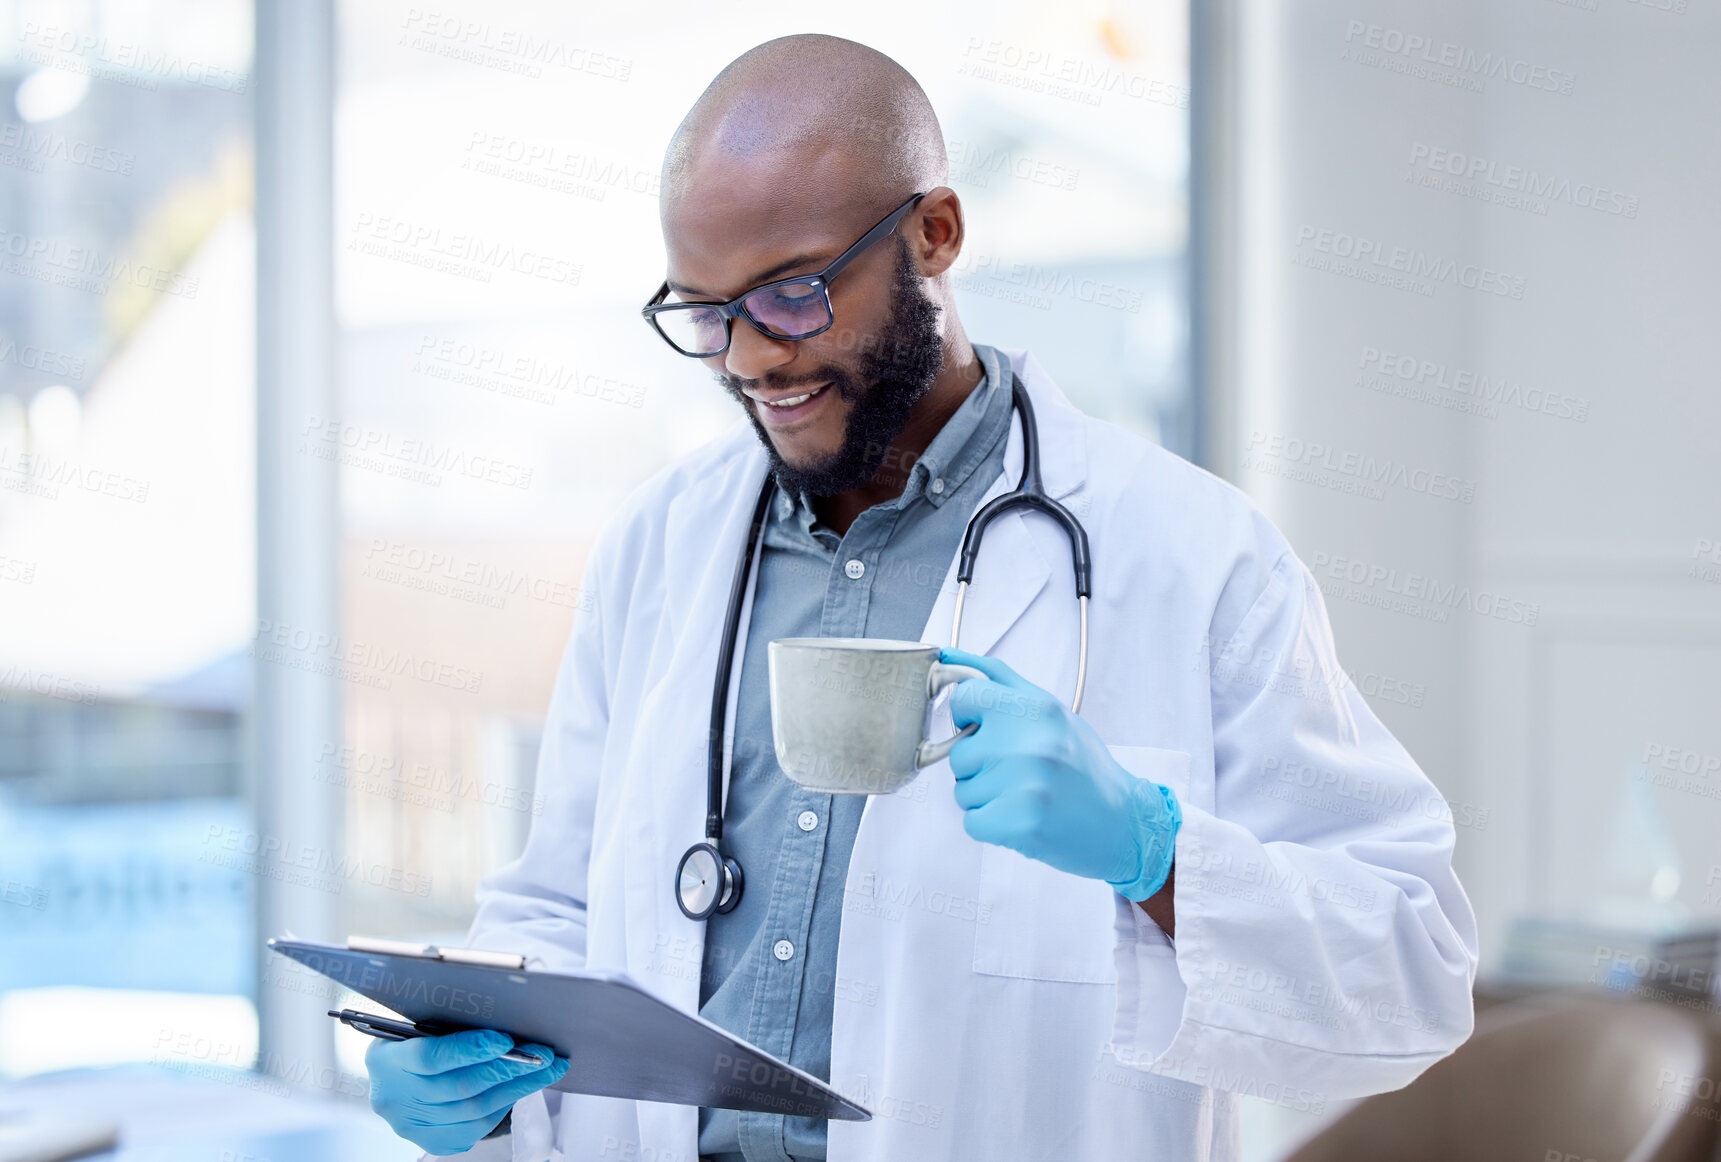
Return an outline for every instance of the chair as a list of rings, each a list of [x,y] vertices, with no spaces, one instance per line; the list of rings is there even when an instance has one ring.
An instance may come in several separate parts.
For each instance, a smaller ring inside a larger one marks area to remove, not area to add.
[[[1587,994],[1553,994],[1500,1004],[1478,1014],[1474,1036],[1403,1089],[1366,1098],[1294,1152],[1287,1162],[1708,1162],[1715,1158],[1721,1119],[1715,1091],[1721,1080],[1716,1033],[1703,1014],[1658,1003]]]

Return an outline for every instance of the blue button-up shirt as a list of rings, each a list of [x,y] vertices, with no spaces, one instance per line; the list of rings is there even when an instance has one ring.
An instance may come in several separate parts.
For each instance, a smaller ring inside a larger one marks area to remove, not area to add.
[[[739,686],[730,778],[724,810],[724,850],[739,860],[745,877],[741,901],[733,911],[707,919],[700,1005],[701,1016],[821,1079],[829,1080],[835,968],[847,867],[866,796],[808,792],[780,772],[771,741],[767,644],[779,638],[809,636],[919,640],[970,517],[1001,470],[1012,405],[1010,367],[995,347],[974,343],[984,376],[914,464],[901,496],[864,509],[843,536],[818,520],[806,495],[778,496],[766,525]],[[720,1162],[775,1162],[826,1158],[826,1119],[700,1108],[698,1150]]]

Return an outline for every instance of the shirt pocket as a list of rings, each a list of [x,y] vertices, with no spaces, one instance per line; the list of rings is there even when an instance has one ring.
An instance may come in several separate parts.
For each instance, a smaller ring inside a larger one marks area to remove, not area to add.
[[[978,894],[979,904],[972,967],[976,973],[1038,980],[1115,985],[1119,894],[1105,881],[1073,875],[998,844],[982,844]],[[1182,802],[1190,792],[1190,753],[1143,746],[1107,745],[1113,756],[1130,773],[1170,787]],[[1163,954],[1172,955],[1171,946],[1163,945]]]

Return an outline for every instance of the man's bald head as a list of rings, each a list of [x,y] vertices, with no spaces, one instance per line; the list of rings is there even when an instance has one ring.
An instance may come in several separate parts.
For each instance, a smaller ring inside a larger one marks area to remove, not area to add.
[[[710,192],[738,170],[833,176],[840,170],[849,180],[824,194],[829,205],[849,207],[876,218],[914,194],[944,184],[948,176],[947,155],[939,122],[923,90],[910,74],[888,56],[857,42],[822,34],[796,34],[767,41],[738,56],[714,78],[678,127],[666,152],[661,181],[663,215],[666,228],[683,200]]]

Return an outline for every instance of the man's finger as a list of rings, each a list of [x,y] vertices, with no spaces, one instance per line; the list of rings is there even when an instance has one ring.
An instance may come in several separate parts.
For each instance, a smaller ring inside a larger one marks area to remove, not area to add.
[[[953,783],[953,792],[956,803],[966,811],[973,810],[990,802],[1007,789],[1013,781],[1006,765],[993,762],[984,765],[977,771],[967,776],[958,776]]]
[[[485,1119],[493,1122],[504,1111],[523,1098],[560,1080],[570,1066],[568,1059],[554,1056],[545,1065],[513,1079],[499,1083],[474,1096],[455,1101],[429,1104],[443,1123]]]
[[[974,654],[964,650],[941,647],[940,660],[950,664],[969,665],[985,674],[991,679],[1011,688],[1018,688],[1023,680],[1008,664],[997,658],[983,655]]]
[[[1001,660],[943,647],[940,659],[952,664],[972,665],[987,675],[986,679],[963,679],[949,688],[949,707],[955,726],[962,727],[983,722],[987,711],[1002,707],[1009,708],[1012,713],[1019,713],[1025,695],[1038,690]]]
[[[959,728],[974,723],[982,723],[987,710],[999,705],[1012,696],[1008,687],[989,678],[985,680],[967,679],[958,683],[950,689],[948,706],[954,723]]]
[[[1002,794],[974,809],[963,812],[963,826],[968,835],[977,840],[1002,846],[1015,847],[1013,840],[1023,832],[1023,808],[1018,796]]]
[[[466,1066],[425,1077],[422,1084],[424,1100],[436,1103],[454,1102],[479,1095],[498,1085],[545,1067],[554,1055],[552,1050],[545,1048],[533,1050],[522,1047],[523,1051],[534,1052],[544,1064],[536,1065],[513,1061],[501,1057],[474,1065]]]
[[[513,1047],[513,1038],[494,1030],[473,1029],[450,1034],[411,1039],[398,1043],[393,1052],[400,1054],[401,1067],[408,1072],[425,1076],[430,1076],[494,1060]]]
[[[1007,722],[1001,722],[996,707],[1007,704],[1010,693],[990,680],[972,683],[977,689],[970,695],[978,709],[970,709],[967,705],[953,704],[950,708],[953,722],[960,729],[974,727],[971,733],[956,737],[947,756],[955,779],[968,779],[1019,752],[1019,733]]]

